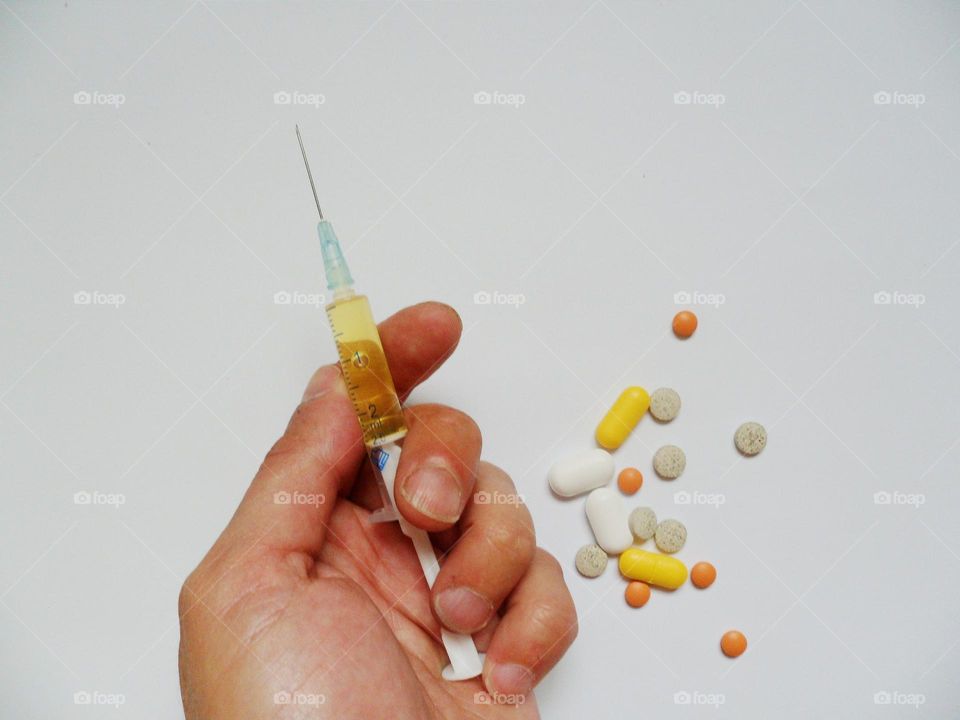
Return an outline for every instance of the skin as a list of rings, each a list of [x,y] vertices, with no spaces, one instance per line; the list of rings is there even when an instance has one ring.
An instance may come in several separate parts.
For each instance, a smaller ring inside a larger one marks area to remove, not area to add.
[[[539,718],[532,688],[562,656],[577,634],[576,613],[557,561],[537,546],[530,514],[522,503],[488,503],[474,499],[517,495],[512,481],[502,470],[480,460],[481,435],[472,418],[442,405],[411,406],[405,412],[409,429],[397,477],[397,507],[408,520],[433,534],[434,544],[445,555],[433,590],[428,589],[412,546],[395,523],[370,524],[368,512],[381,504],[339,368],[333,364],[316,371],[283,436],[269,452],[227,527],[182,587],[180,598],[180,677],[186,720],[290,718]],[[397,389],[403,398],[442,364],[457,346],[462,327],[458,314],[444,304],[426,303],[404,309],[378,326]],[[439,639],[441,624],[452,630],[472,633],[486,657],[482,678],[453,683],[440,679],[447,660]],[[275,493],[301,493],[299,502],[275,502]],[[294,703],[276,702],[290,692]]]

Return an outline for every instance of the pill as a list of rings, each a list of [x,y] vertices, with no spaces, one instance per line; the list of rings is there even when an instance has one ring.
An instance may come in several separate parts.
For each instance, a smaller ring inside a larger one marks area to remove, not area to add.
[[[676,589],[684,583],[687,577],[687,568],[680,560],[672,556],[646,551],[632,546],[619,556],[619,569],[622,575],[633,580],[638,580],[669,589]]]
[[[630,514],[628,518],[628,525],[630,530],[634,537],[641,541],[645,541],[654,536],[658,524],[655,512],[650,507],[636,507]]]
[[[684,546],[687,535],[686,527],[676,519],[666,519],[659,523],[656,529],[654,537],[656,546],[663,552],[668,553],[676,553]]]
[[[746,422],[739,426],[735,434],[735,444],[738,450],[745,455],[752,456],[757,454],[764,449],[767,441],[767,434],[765,428],[757,422]]]
[[[674,479],[680,476],[684,472],[686,462],[683,450],[678,447],[671,445],[667,445],[658,449],[653,458],[653,464],[656,474],[664,479]]]
[[[650,397],[650,413],[657,420],[661,422],[669,422],[676,418],[681,408],[681,400],[679,394],[674,390],[670,388],[658,388]]]
[[[597,426],[595,436],[598,444],[609,450],[615,450],[623,443],[649,408],[650,400],[648,393],[644,388],[635,386],[623,391]]]
[[[697,562],[691,569],[690,574],[691,581],[694,586],[700,589],[708,588],[715,581],[717,574],[715,567],[710,562]]]
[[[641,488],[643,481],[643,477],[641,472],[637,468],[629,467],[622,470],[618,476],[618,486],[623,493],[629,495],[635,494]]]
[[[629,582],[625,591],[625,597],[627,604],[634,608],[639,608],[644,606],[649,600],[651,593],[650,587],[645,583],[638,581]]]
[[[720,644],[722,652],[728,657],[735,658],[741,655],[747,649],[747,639],[742,633],[736,630],[730,630],[722,636]]]
[[[576,555],[575,564],[578,571],[582,575],[589,578],[595,578],[602,574],[606,569],[608,562],[608,557],[602,548],[595,544],[589,544],[580,548]]]
[[[599,488],[592,491],[588,497],[585,506],[586,514],[597,544],[610,555],[622,553],[633,543],[633,537],[628,525],[628,515],[622,499],[616,492],[608,488]]]
[[[681,311],[674,316],[672,324],[674,333],[681,338],[689,338],[697,328],[698,322],[696,315],[689,311]]]
[[[612,456],[603,449],[591,449],[561,459],[552,466],[548,473],[548,483],[556,494],[566,497],[572,497],[606,485],[613,477],[615,466]]]

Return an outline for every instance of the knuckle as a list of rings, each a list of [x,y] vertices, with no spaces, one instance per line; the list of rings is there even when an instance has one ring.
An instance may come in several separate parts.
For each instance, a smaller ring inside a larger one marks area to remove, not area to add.
[[[182,620],[196,603],[200,595],[198,590],[200,583],[198,578],[199,568],[191,572],[184,581],[180,589],[178,599],[178,616]]]
[[[407,410],[415,421],[428,424],[436,428],[448,428],[460,436],[467,435],[470,440],[479,440],[481,436],[480,428],[474,419],[466,413],[458,409],[440,403],[430,403],[412,407]]]
[[[489,526],[485,531],[485,539],[495,555],[508,558],[517,563],[521,564],[525,567],[529,565],[533,558],[536,550],[536,540],[532,525],[521,523],[514,522],[510,523],[496,523]]]

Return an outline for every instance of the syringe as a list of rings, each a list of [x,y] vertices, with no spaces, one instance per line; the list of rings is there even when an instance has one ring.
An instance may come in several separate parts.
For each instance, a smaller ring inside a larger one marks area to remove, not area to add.
[[[399,442],[407,433],[403,412],[390,372],[367,298],[354,292],[352,278],[332,225],[324,218],[298,126],[296,132],[320,219],[317,226],[328,289],[333,293],[332,301],[326,305],[326,311],[338,352],[340,365],[349,396],[360,424],[364,443],[373,464],[384,506],[371,515],[371,522],[399,521],[401,532],[412,540],[428,585],[432,587],[439,571],[436,555],[427,532],[412,525],[395,509],[394,486],[401,450]],[[451,632],[441,627],[441,638],[450,662],[441,675],[448,680],[464,680],[481,675],[483,663],[471,636]]]

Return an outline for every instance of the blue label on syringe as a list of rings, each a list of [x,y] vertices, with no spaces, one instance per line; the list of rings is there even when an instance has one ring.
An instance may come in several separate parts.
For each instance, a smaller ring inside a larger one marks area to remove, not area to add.
[[[379,448],[375,448],[371,456],[372,460],[379,470],[383,470],[389,460],[389,454]]]

